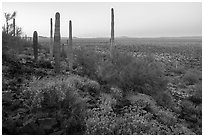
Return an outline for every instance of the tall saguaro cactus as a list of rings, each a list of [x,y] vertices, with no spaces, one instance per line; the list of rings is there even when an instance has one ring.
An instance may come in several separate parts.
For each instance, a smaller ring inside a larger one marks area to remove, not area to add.
[[[34,31],[33,36],[33,46],[34,56],[34,60],[37,61],[38,55],[38,36],[37,31]]]
[[[50,20],[50,56],[53,57],[53,31],[52,18]]]
[[[110,49],[111,47],[110,51],[112,55],[112,51],[114,47],[114,10],[115,9],[111,8],[111,40],[110,38],[111,45]]]
[[[15,17],[13,20],[13,35],[15,38]]]
[[[69,70],[73,71],[72,70],[73,62],[73,58],[72,51],[73,53],[72,48],[72,22],[70,19],[69,24],[69,39],[68,43],[69,43],[68,47],[70,48],[68,48],[69,52],[68,50],[69,64]]]
[[[55,68],[54,68],[56,73],[59,73],[60,71],[60,39],[61,41],[60,34],[60,14],[58,11],[55,15],[55,25],[54,40],[54,54]]]

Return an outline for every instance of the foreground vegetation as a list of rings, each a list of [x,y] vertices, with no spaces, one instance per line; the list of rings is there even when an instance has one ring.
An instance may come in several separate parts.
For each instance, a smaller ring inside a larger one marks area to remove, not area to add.
[[[92,135],[105,134],[109,135],[134,134],[147,135],[151,134],[155,135],[160,134],[184,134],[188,135],[193,134],[202,134],[202,100],[201,47],[193,47],[194,50],[188,50],[191,46],[189,48],[177,47],[166,47],[150,45],[128,46],[118,46],[115,50],[112,57],[110,57],[106,46],[98,47],[88,46],[77,46],[74,50],[74,58],[73,71],[69,71],[68,59],[61,58],[61,67],[62,72],[58,75],[55,74],[53,68],[53,59],[49,57],[48,51],[42,45],[39,51],[39,58],[37,62],[34,61],[33,52],[31,44],[18,38],[14,38],[4,34],[3,36],[2,77],[2,118],[2,122],[3,134],[50,134],[54,135],[73,134],[81,134]]]

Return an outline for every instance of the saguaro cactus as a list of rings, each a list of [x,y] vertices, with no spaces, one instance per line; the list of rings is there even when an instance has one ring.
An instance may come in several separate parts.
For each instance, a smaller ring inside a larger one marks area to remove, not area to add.
[[[111,45],[110,49],[111,47],[110,51],[112,55],[112,51],[114,47],[114,10],[115,9],[111,8],[111,40],[110,38]]]
[[[52,17],[50,20],[50,56],[53,57],[53,28],[52,25],[53,27],[52,22]]]
[[[34,56],[34,60],[37,61],[38,55],[38,36],[37,31],[34,31],[33,36],[33,46]]]
[[[59,73],[60,71],[60,14],[58,11],[55,15],[55,25],[54,40],[54,54],[55,68],[54,68],[56,73]]]
[[[13,20],[13,35],[15,38],[15,17]]]
[[[68,44],[69,42],[68,48],[69,46],[68,50],[70,51],[68,51],[69,63],[69,70],[72,70],[73,63],[73,59],[72,55],[73,57],[72,52],[72,22],[70,19],[69,24],[69,39]]]

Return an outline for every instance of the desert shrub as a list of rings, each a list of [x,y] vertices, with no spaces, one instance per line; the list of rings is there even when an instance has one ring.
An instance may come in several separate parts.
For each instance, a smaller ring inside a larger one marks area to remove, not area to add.
[[[193,95],[189,97],[189,101],[190,100],[194,103],[198,105],[202,103],[202,84],[200,83],[198,84],[196,84],[195,87]]]
[[[29,100],[28,105],[31,106],[31,110],[33,113],[37,113],[42,112],[46,114],[47,113],[51,113],[52,117],[53,117],[59,120],[62,128],[66,134],[74,134],[83,132],[84,128],[84,118],[86,110],[86,103],[88,100],[87,95],[86,97],[82,97],[79,93],[79,89],[78,89],[73,85],[75,85],[72,80],[72,76],[71,78],[64,76],[59,76],[57,77],[52,77],[40,79],[36,79],[32,82],[30,83],[28,88],[27,89],[24,93],[28,98]]]
[[[120,82],[120,87],[125,91],[131,90],[131,89],[137,92],[148,94],[148,95],[152,95],[163,90],[165,90],[166,84],[166,83],[165,79],[163,75],[162,68],[155,62],[149,62],[148,60],[144,59],[139,59],[141,60],[136,60],[129,64],[121,71],[119,76]]]
[[[123,90],[123,95],[125,95],[129,93],[129,92],[142,93],[153,96],[156,99],[157,96],[163,97],[160,95],[165,93],[163,93],[166,89],[167,80],[164,76],[164,72],[162,66],[154,60],[151,56],[147,56],[143,58],[135,58],[125,53],[121,53],[117,52],[113,54],[113,57],[108,60],[101,63],[97,72],[98,76],[98,77],[101,81],[105,81],[109,84],[118,87]]]
[[[124,92],[128,92],[132,90],[136,92],[144,93],[150,95],[155,94],[155,92],[159,92],[160,91],[165,90],[167,81],[164,77],[163,69],[161,65],[155,61],[154,60],[151,56],[148,56],[144,58],[140,58],[138,59],[131,56],[126,53],[120,53],[118,50],[114,51],[112,57],[107,57],[104,61],[100,54],[94,53],[93,51],[83,50],[85,49],[80,49],[76,51],[75,55],[76,53],[75,65],[77,65],[79,69],[80,67],[79,74],[88,76],[91,78],[97,79],[100,83],[102,82],[121,88]]]
[[[105,61],[101,62],[100,63],[97,70],[97,76],[100,81],[105,81],[111,85],[113,85],[118,86],[120,83],[120,78],[119,76],[121,72],[124,68],[126,66],[131,62],[132,62],[133,58],[125,53],[121,53],[117,50],[113,52],[112,58],[108,57]]]
[[[195,84],[199,82],[199,78],[200,80],[202,77],[202,76],[201,72],[194,70],[188,70],[185,75],[184,74],[183,80],[186,84],[191,85]]]
[[[175,105],[174,101],[173,103],[173,98],[171,94],[166,92],[162,92],[159,94],[155,94],[151,96],[156,100],[158,104],[162,106],[167,108],[174,109]]]
[[[181,113],[181,117],[187,121],[189,125],[189,129],[190,128],[197,134],[202,134],[202,87],[201,83],[197,84],[196,83],[194,91],[192,95],[181,102],[181,106],[182,110]]]
[[[155,100],[150,96],[144,94],[138,93],[137,95],[129,94],[130,95],[126,96],[126,99],[130,101],[132,103],[130,104],[136,105],[147,111],[155,114],[156,113],[160,110],[159,109],[156,105],[157,104]]]
[[[187,121],[189,125],[189,128],[191,128],[193,132],[194,131],[197,134],[202,134],[202,104],[197,105],[192,102],[191,101],[186,99],[181,102],[181,106],[182,110],[181,113],[181,117]]]
[[[41,59],[37,61],[37,66],[41,67],[39,68],[44,68],[53,69],[53,65],[51,64],[50,60]]]
[[[162,97],[163,93],[166,89],[167,80],[164,76],[164,69],[160,63],[156,62],[152,56],[148,55],[142,58],[136,58],[131,56],[126,53],[122,53],[117,50],[113,51],[112,57],[108,56],[102,58],[102,56],[91,51],[81,49],[76,51],[76,58],[75,62],[79,69],[80,68],[79,74],[86,75],[92,79],[96,79],[99,83],[106,84],[122,89],[124,95],[130,92],[134,92],[143,93],[154,96],[154,97],[158,96]],[[162,103],[165,104],[165,98]],[[160,99],[159,103],[162,102]]]
[[[170,72],[173,72],[177,74],[185,74],[185,68],[182,66],[180,66],[176,68],[172,68],[171,67]]]
[[[74,66],[77,67],[77,73],[80,75],[84,76],[88,76],[90,78],[94,79],[96,78],[96,74],[97,68],[99,61],[100,58],[98,54],[95,52],[94,51],[83,48],[79,48],[81,49],[75,49],[74,52]]]
[[[100,65],[99,76],[103,80],[114,85],[116,85],[125,91],[133,90],[144,93],[149,93],[154,91],[152,90],[148,90],[148,88],[154,88],[158,87],[158,89],[163,89],[165,86],[165,82],[161,66],[157,63],[156,62],[152,62],[153,59],[151,59],[148,57],[141,59],[137,59],[131,56],[124,53],[115,53],[112,59],[108,61],[104,62]]]
[[[7,50],[12,49],[18,52],[22,52],[25,47],[31,47],[31,42],[24,40],[19,37],[14,37],[5,33],[2,33],[2,49],[3,51]]]

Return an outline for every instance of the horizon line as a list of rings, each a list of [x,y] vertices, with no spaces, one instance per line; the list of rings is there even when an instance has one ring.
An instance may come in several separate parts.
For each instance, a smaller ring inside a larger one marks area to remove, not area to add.
[[[188,38],[193,37],[202,37],[202,35],[192,35],[190,36],[184,35],[182,36],[137,36],[139,37],[135,36],[137,37],[133,36],[118,36],[114,38],[186,38],[190,37]],[[82,38],[107,38],[107,39],[111,37],[83,37],[73,36],[73,39]],[[51,37],[43,36],[37,36],[40,37],[49,38]],[[61,36],[61,38],[68,38],[68,36]]]

